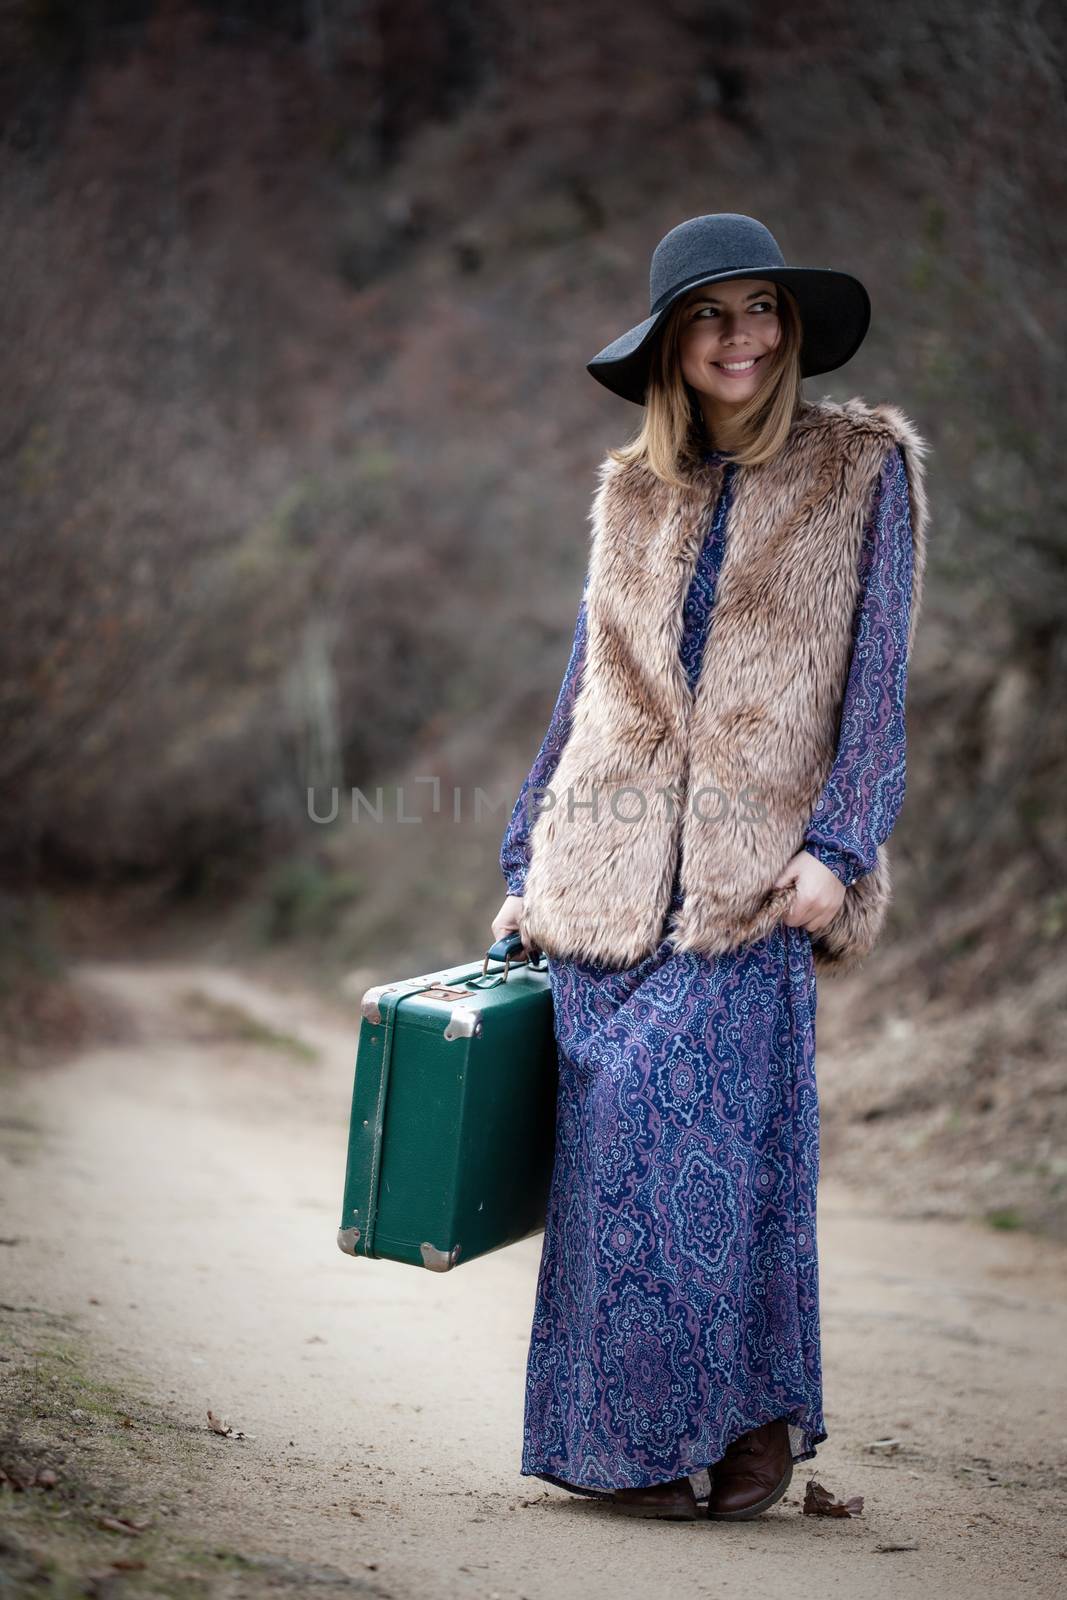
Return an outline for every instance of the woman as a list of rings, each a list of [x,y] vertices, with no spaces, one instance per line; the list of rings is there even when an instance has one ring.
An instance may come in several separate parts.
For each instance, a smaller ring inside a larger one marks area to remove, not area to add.
[[[518,929],[526,951],[547,954],[560,1064],[556,1151],[527,1367],[523,1471],[631,1514],[690,1519],[700,1514],[692,1477],[710,1469],[709,1517],[758,1516],[784,1495],[794,1467],[824,1441],[816,1234],[819,1122],[814,1066],[816,971],[853,971],[878,939],[890,897],[887,843],[905,789],[905,686],[925,563],[924,441],[895,407],[803,401],[800,379],[844,364],[866,336],[871,306],[861,283],[843,272],[787,267],[772,235],[755,219],[731,213],[694,218],[667,233],[652,258],[650,317],[599,353],[588,370],[614,392],[646,407],[641,433],[600,467],[589,564],[570,659],[548,730],[504,833],[500,858],[509,893],[491,926],[495,938]]]

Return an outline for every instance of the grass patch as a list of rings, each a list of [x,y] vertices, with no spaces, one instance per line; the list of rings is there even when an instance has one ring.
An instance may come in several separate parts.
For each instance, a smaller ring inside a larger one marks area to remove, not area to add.
[[[0,1588],[6,1600],[116,1600],[124,1595],[147,1600],[261,1600],[264,1594],[379,1594],[378,1589],[335,1568],[317,1567],[188,1536],[176,1511],[187,1489],[210,1485],[212,1469],[219,1469],[219,1452],[244,1448],[215,1438],[207,1428],[173,1419],[139,1382],[105,1382],[93,1375],[74,1320],[36,1308],[7,1305],[0,1310],[0,1504]],[[194,1511],[202,1525],[203,1496]]]
[[[266,1023],[239,1005],[216,999],[198,990],[185,990],[180,997],[181,1003],[197,1022],[197,1037],[202,1040],[238,1042],[259,1046],[283,1053],[301,1061],[314,1062],[319,1059],[319,1052],[301,1039]]]
[[[989,1210],[985,1214],[985,1220],[989,1226],[995,1229],[1005,1231],[1013,1231],[1023,1229],[1026,1225],[1024,1219],[1017,1209],[1011,1207]]]
[[[355,874],[328,869],[316,861],[296,858],[278,865],[268,875],[262,895],[253,912],[253,934],[263,945],[272,946],[307,939],[330,938],[336,934],[343,914],[360,896],[363,885]]]

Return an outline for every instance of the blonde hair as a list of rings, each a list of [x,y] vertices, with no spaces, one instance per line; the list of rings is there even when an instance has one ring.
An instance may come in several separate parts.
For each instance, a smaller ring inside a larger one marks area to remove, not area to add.
[[[677,352],[688,297],[677,300],[663,326],[652,354],[643,421],[637,434],[625,446],[609,448],[607,454],[622,465],[641,463],[665,483],[680,487],[687,485],[686,467],[699,461],[708,444],[705,425],[695,392],[683,378]],[[773,458],[784,444],[796,415],[802,407],[800,356],[802,321],[795,297],[778,283],[778,315],[781,328],[780,342],[768,360],[766,376],[756,393],[716,430],[715,446],[740,465],[756,465]]]

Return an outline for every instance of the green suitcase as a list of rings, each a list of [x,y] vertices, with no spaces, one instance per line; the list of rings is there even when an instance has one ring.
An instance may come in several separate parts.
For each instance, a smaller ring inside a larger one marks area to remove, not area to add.
[[[526,961],[518,933],[496,943],[480,961],[369,989],[364,995],[356,1061],[339,1248],[350,1255],[385,1258],[441,1272],[543,1230],[554,1152],[558,1067],[548,963]],[[504,963],[491,972],[490,960]]]

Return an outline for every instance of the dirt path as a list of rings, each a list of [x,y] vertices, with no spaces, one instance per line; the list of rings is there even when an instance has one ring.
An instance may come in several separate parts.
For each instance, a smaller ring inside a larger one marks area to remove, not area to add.
[[[80,980],[117,1000],[135,1021],[130,1038],[16,1082],[4,1117],[2,1297],[12,1317],[70,1317],[97,1369],[140,1386],[174,1422],[173,1445],[157,1440],[130,1462],[143,1496],[164,1500],[170,1529],[262,1560],[263,1589],[329,1594],[331,1586],[398,1596],[611,1597],[677,1592],[949,1597],[1020,1590],[1035,1596],[1061,1592],[1067,1548],[1063,1514],[1067,1252],[1046,1241],[959,1224],[891,1221],[870,1198],[823,1180],[819,1195],[828,1443],[796,1472],[787,1502],[747,1525],[623,1523],[603,1507],[519,1475],[524,1370],[540,1236],[444,1275],[342,1256],[335,1244],[358,1010],[330,1012],[319,999],[218,970],[165,965],[83,968]],[[865,1496],[861,1517],[830,1520],[799,1515],[805,1485],[812,1475],[841,1498]],[[221,1439],[204,1430],[209,1405],[250,1437]],[[868,1442],[889,1436],[901,1442],[895,1454],[871,1454]]]

